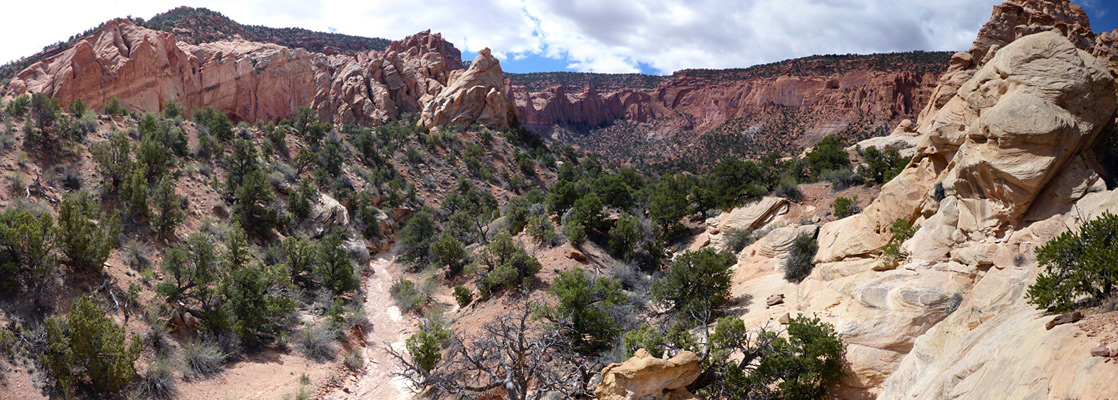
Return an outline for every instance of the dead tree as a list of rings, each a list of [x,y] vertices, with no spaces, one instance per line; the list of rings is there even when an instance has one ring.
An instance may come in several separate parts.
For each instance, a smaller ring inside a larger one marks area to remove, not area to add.
[[[443,359],[430,371],[423,369],[410,357],[389,347],[388,351],[398,364],[396,375],[405,378],[430,398],[436,399],[457,394],[478,394],[494,390],[504,390],[509,400],[537,400],[551,392],[570,398],[587,398],[590,394],[590,380],[596,375],[596,371],[573,360],[573,352],[565,351],[563,338],[553,330],[548,329],[534,317],[541,306],[529,303],[517,306],[509,313],[485,325],[480,334],[467,338],[452,332]]]

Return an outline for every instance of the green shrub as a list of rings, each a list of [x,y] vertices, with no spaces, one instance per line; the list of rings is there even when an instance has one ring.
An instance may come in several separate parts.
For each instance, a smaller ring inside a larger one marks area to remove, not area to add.
[[[407,352],[411,357],[416,366],[428,372],[432,371],[435,367],[442,359],[442,349],[446,347],[450,342],[450,330],[441,323],[436,321],[428,320],[423,323],[419,332],[412,335],[406,340],[405,345]]]
[[[307,107],[298,107],[296,117],[292,124],[298,132],[303,135],[304,139],[310,144],[316,148],[332,127],[330,124],[318,121],[317,113],[314,110]]]
[[[152,205],[151,206],[152,222],[156,230],[162,237],[167,238],[174,236],[175,230],[178,226],[185,218],[185,214],[183,210],[183,199],[176,195],[174,179],[171,175],[164,175],[151,198]]]
[[[584,226],[579,223],[572,223],[564,225],[564,233],[571,245],[576,248],[580,248],[587,241],[588,237]]]
[[[197,124],[205,127],[209,134],[213,135],[221,141],[227,141],[233,138],[233,124],[225,113],[217,111],[211,106],[207,106],[206,108],[194,109],[191,113],[194,120]]]
[[[730,229],[724,232],[725,242],[728,249],[732,250],[735,254],[741,252],[746,247],[753,243],[752,231],[746,228],[741,229]]]
[[[453,294],[459,307],[465,307],[470,304],[473,300],[473,295],[471,291],[466,287],[461,285],[456,285],[453,290]]]
[[[327,324],[314,324],[305,326],[302,331],[298,345],[299,350],[308,358],[320,362],[332,360],[335,356],[336,350],[333,343],[338,334],[337,330]]]
[[[468,261],[467,253],[461,242],[460,242],[448,233],[444,232],[438,236],[438,237],[430,247],[431,254],[440,265],[447,268],[446,276],[450,277],[457,276]]]
[[[149,189],[148,180],[143,170],[143,164],[136,164],[137,168],[134,169],[132,173],[120,186],[118,194],[118,198],[122,207],[130,218],[137,221],[141,220],[147,217],[149,212],[148,205],[148,199]]]
[[[574,347],[586,355],[603,349],[615,340],[620,332],[621,326],[610,313],[612,308],[628,303],[618,280],[604,277],[592,278],[581,267],[561,273],[553,282],[548,291],[557,298],[557,304],[542,311],[548,319],[559,324],[565,336]]]
[[[436,233],[436,226],[430,209],[426,208],[416,213],[408,219],[404,226],[400,231],[398,235],[398,240],[401,244],[402,258],[406,261],[416,263],[420,261],[425,260],[428,254],[430,245]]]
[[[803,196],[794,177],[785,177],[780,180],[776,189],[774,189],[774,195],[785,198],[791,201],[797,202],[803,200]]]
[[[104,105],[102,113],[108,115],[115,117],[124,115],[128,112],[120,103],[118,98],[113,97]]]
[[[326,140],[317,153],[318,167],[317,173],[320,181],[332,179],[341,175],[342,171],[342,167],[345,161],[345,155],[342,151],[341,144],[336,140]]]
[[[824,138],[818,143],[806,154],[805,159],[809,166],[812,177],[818,179],[822,172],[830,170],[849,169],[850,165],[849,157],[844,148],[844,139],[839,135],[832,135]]]
[[[422,154],[415,148],[410,145],[406,147],[405,154],[405,159],[408,163],[412,165],[416,165],[420,164],[424,162],[424,158]]]
[[[83,100],[79,98],[75,98],[67,107],[67,111],[74,116],[79,116],[85,113],[88,109],[87,105]]]
[[[219,299],[214,286],[221,278],[217,259],[211,237],[202,233],[193,233],[188,238],[185,248],[173,245],[166,248],[160,267],[164,280],[155,287],[155,292],[159,294],[167,304],[177,309],[179,313],[191,309],[201,309],[203,321],[209,326],[222,325],[224,321],[210,321],[217,312]]]
[[[42,362],[65,397],[72,398],[80,388],[88,388],[95,393],[114,394],[121,392],[133,379],[136,373],[134,363],[138,358],[142,349],[142,341],[138,335],[134,335],[127,342],[125,330],[115,325],[88,297],[83,296],[74,300],[69,316],[64,320],[53,317],[46,320],[46,348],[42,356]]]
[[[834,216],[838,218],[844,218],[848,216],[853,215],[861,211],[857,203],[858,197],[853,195],[853,198],[842,197],[840,196],[833,201]]]
[[[631,253],[642,238],[642,230],[639,222],[637,218],[626,213],[622,212],[609,231],[608,235],[609,239],[609,247],[611,255],[617,258],[622,258],[626,257]]]
[[[313,275],[318,253],[318,246],[312,241],[305,238],[293,236],[289,236],[282,241],[281,249],[286,259],[286,265],[291,282],[306,288],[313,286]]]
[[[1085,300],[1100,301],[1110,296],[1118,282],[1118,215],[1106,212],[1101,215],[1083,224],[1078,230],[1065,232],[1036,249],[1038,264],[1044,268],[1044,272],[1040,273],[1035,283],[1028,288],[1027,298],[1030,303],[1053,312],[1063,312],[1074,308]]]
[[[353,262],[350,258],[348,251],[344,246],[344,238],[341,233],[336,231],[325,237],[318,247],[316,274],[321,283],[336,296],[343,296],[355,291],[360,287],[359,274],[355,271]]]
[[[356,219],[359,224],[359,228],[362,235],[367,239],[372,239],[380,236],[380,221],[377,219],[381,211],[372,204],[372,200],[367,197],[363,196],[358,199],[354,214]]]
[[[510,265],[502,264],[494,268],[486,274],[482,285],[485,292],[491,292],[497,288],[508,287],[518,287],[521,282],[519,275],[515,268]]]
[[[861,185],[865,182],[861,176],[855,173],[849,168],[839,168],[841,169],[827,170],[819,174],[819,180],[832,183],[832,191],[838,191],[845,190],[845,189]]]
[[[704,397],[745,399],[760,398],[799,399],[813,399],[826,398],[826,389],[837,383],[845,374],[843,370],[845,348],[841,339],[830,324],[824,323],[817,318],[808,318],[802,315],[791,319],[786,336],[765,331],[755,334],[748,332],[740,319],[729,317],[720,319],[710,338],[711,353],[708,372],[713,377],[711,383],[700,392]],[[735,357],[745,357],[746,361],[740,361]]]
[[[8,209],[0,214],[0,290],[10,293],[18,287],[19,280],[23,279],[30,284],[35,284],[40,276],[48,272],[53,262],[51,255],[54,231],[54,223],[50,213],[44,213],[36,219],[29,211],[18,209]]]
[[[294,302],[283,294],[272,289],[281,286],[280,282],[271,281],[277,276],[263,267],[245,265],[232,271],[222,282],[223,294],[227,302],[233,330],[246,345],[253,346],[277,339],[282,327],[281,318],[294,309]]]
[[[404,278],[399,278],[393,282],[390,288],[390,294],[397,305],[403,312],[420,311],[429,301],[428,296],[420,291],[415,283]]]
[[[50,142],[50,133],[58,123],[61,115],[61,109],[57,100],[40,93],[33,93],[31,98],[30,107],[31,115],[35,122],[38,142],[46,143]]]
[[[319,195],[317,188],[309,178],[303,178],[300,183],[297,189],[290,194],[288,201],[288,210],[300,219],[306,218],[310,214],[313,202],[317,202]]]
[[[280,223],[279,213],[273,208],[274,198],[271,187],[263,171],[256,169],[245,175],[241,183],[234,192],[233,218],[244,229],[264,236]]]
[[[891,148],[887,149],[883,152],[872,146],[864,149],[862,155],[865,161],[865,165],[859,171],[862,176],[867,182],[874,183],[879,185],[889,181],[898,174],[899,174],[911,159],[911,157],[901,157],[898,149]]]
[[[130,178],[133,170],[133,149],[131,141],[127,135],[119,131],[112,131],[107,141],[91,144],[90,150],[98,171],[111,189],[116,190],[126,179]]]
[[[730,267],[737,261],[733,254],[717,251],[711,248],[705,248],[697,251],[689,251],[677,256],[663,278],[653,284],[651,293],[654,299],[668,306],[678,315],[685,319],[705,318],[716,313],[730,301],[731,272]]]
[[[168,119],[173,119],[185,116],[186,112],[185,108],[182,104],[177,101],[172,99],[173,100],[166,100],[163,105],[162,115]]]
[[[897,218],[891,225],[890,230],[892,235],[888,243],[882,247],[882,261],[888,265],[894,265],[905,257],[905,255],[900,246],[905,241],[912,237],[920,227],[919,225],[915,226],[911,226],[907,220],[902,218]]]
[[[547,202],[548,212],[558,215],[562,215],[566,213],[569,208],[573,206],[576,201],[580,198],[580,194],[575,186],[571,181],[561,180],[551,187],[547,196]]]
[[[118,213],[108,218],[102,213],[98,204],[83,191],[76,194],[69,194],[64,197],[58,212],[58,221],[53,234],[62,253],[64,263],[77,270],[100,273],[113,247],[115,247],[120,230],[120,217]]]
[[[802,234],[795,239],[788,259],[785,264],[785,278],[788,282],[799,283],[810,274],[813,268],[813,262],[815,255],[818,250],[818,245],[814,236],[809,234]]]
[[[490,269],[479,274],[480,281],[478,285],[483,297],[487,297],[490,292],[502,288],[526,287],[540,270],[541,265],[537,258],[530,255],[514,241],[507,231],[500,231],[482,251],[481,258]]]
[[[553,242],[558,235],[554,223],[545,215],[530,217],[526,229],[529,236],[533,238],[537,244],[553,244]]]
[[[137,393],[141,398],[160,399],[172,399],[177,397],[178,391],[174,371],[169,360],[163,359],[157,359],[150,363],[146,373],[139,379],[139,383],[137,389]]]
[[[5,107],[5,114],[16,118],[22,117],[26,114],[31,102],[31,96],[27,94],[22,94],[12,99]]]
[[[208,377],[219,373],[223,370],[223,366],[226,356],[216,344],[206,341],[192,340],[186,342],[182,347],[181,354],[182,360],[187,369],[195,377]]]

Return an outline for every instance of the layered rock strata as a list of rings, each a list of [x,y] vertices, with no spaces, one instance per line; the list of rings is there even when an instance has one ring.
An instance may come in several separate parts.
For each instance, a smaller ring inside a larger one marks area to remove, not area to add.
[[[100,32],[80,40],[68,50],[25,69],[12,80],[10,87],[14,93],[41,92],[66,103],[79,98],[97,110],[114,97],[131,111],[158,111],[167,100],[177,100],[189,109],[210,106],[241,121],[274,120],[293,117],[298,107],[308,106],[316,110],[319,116],[336,123],[381,124],[407,113],[422,113],[442,124],[507,126],[514,115],[507,101],[500,63],[484,50],[473,64],[480,67],[464,71],[460,52],[438,35],[426,31],[393,43],[384,51],[331,56],[276,45],[235,39],[195,45],[176,42],[174,34],[138,27],[126,19],[106,22]],[[468,107],[482,99],[484,107]],[[437,124],[425,118],[423,125]]]

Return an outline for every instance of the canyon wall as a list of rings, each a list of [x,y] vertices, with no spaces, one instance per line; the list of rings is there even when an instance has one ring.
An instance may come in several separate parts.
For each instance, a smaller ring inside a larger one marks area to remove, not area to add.
[[[470,70],[464,70],[460,52],[438,35],[426,31],[390,44],[386,50],[330,56],[273,44],[232,39],[194,45],[177,42],[173,34],[137,26],[127,20],[114,20],[105,23],[98,33],[79,40],[69,49],[23,70],[13,78],[9,88],[15,93],[36,92],[58,98],[64,104],[79,98],[94,108],[100,108],[113,97],[130,110],[140,112],[159,111],[166,100],[177,100],[189,109],[210,106],[241,121],[272,120],[293,117],[299,106],[310,106],[322,117],[337,123],[381,124],[405,114],[426,111],[433,116],[440,115],[442,103],[431,105],[441,95],[444,103],[453,95],[441,92],[454,85],[458,94],[475,91],[501,93],[482,110],[450,110],[456,117],[446,122],[467,125],[475,123],[485,113],[482,123],[492,126],[508,126],[513,115],[506,100],[499,62],[486,51],[481,53]],[[419,121],[426,126],[432,121]]]

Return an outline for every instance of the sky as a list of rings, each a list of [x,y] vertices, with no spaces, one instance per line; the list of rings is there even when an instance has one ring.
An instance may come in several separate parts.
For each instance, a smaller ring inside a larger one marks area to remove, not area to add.
[[[426,29],[439,32],[463,51],[463,58],[471,61],[482,48],[490,47],[508,72],[572,71],[584,72],[668,74],[684,68],[737,68],[818,54],[870,53],[921,50],[965,51],[1000,0],[523,0],[435,0],[413,1],[387,0],[132,0],[74,1],[49,1],[49,8],[36,1],[11,2],[4,6],[8,16],[0,27],[0,64],[32,53],[114,17],[130,16],[147,18],[180,5],[210,8],[244,24],[303,28],[396,40]],[[1118,29],[1118,0],[1072,0],[1086,9],[1096,32]]]

